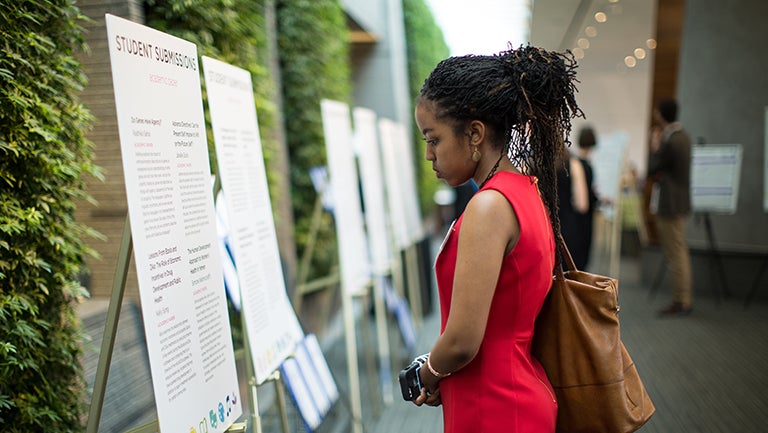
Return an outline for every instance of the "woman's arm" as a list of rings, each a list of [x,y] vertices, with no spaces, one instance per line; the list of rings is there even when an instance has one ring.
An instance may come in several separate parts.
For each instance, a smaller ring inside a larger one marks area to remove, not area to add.
[[[587,184],[586,175],[582,163],[576,157],[571,157],[569,160],[569,173],[571,181],[571,187],[572,205],[575,211],[584,215],[589,209],[589,188]]]
[[[485,190],[475,195],[467,205],[459,233],[456,269],[454,277],[451,307],[444,332],[438,339],[430,354],[430,365],[441,377],[434,376],[427,367],[421,369],[422,380],[426,388],[431,392],[436,390],[439,379],[460,369],[471,361],[477,353],[482,342],[495,289],[504,257],[513,249],[519,237],[519,227],[517,218],[510,204],[502,194],[494,190]]]

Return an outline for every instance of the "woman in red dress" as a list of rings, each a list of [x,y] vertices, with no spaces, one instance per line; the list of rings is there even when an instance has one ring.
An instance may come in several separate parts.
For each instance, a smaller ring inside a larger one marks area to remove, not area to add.
[[[439,63],[424,83],[414,117],[426,141],[426,155],[438,177],[454,187],[472,179],[480,187],[448,232],[435,264],[441,308],[441,332],[419,374],[424,387],[414,403],[443,407],[444,432],[505,432],[554,433],[558,402],[545,373],[530,351],[535,319],[550,288],[555,264],[555,234],[559,229],[557,215],[556,164],[568,141],[572,117],[581,114],[574,99],[575,65],[572,57],[527,46],[493,55],[452,57]]]

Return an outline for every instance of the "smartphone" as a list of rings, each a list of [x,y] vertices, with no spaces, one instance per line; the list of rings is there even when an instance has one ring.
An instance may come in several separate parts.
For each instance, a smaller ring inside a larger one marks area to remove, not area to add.
[[[413,362],[407,367],[399,372],[399,381],[403,398],[407,401],[412,401],[420,395],[422,385],[420,379],[420,369],[422,364],[417,362]]]

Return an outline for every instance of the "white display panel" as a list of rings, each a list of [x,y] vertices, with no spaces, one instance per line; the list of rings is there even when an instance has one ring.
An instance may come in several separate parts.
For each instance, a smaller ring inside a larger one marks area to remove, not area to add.
[[[723,145],[709,144],[707,145],[696,145],[692,147],[691,186],[691,203],[694,212],[716,212],[730,214],[735,213],[737,208],[742,157],[742,146],[738,144],[727,144]]]
[[[389,245],[391,240],[389,233],[390,228],[387,224],[388,214],[385,203],[386,197],[376,122],[376,113],[369,109],[357,107],[353,111],[355,141],[358,157],[363,194],[364,212],[371,254],[371,259],[374,271],[379,274],[385,274],[390,270],[393,260]]]
[[[112,15],[105,16],[135,261],[160,431],[168,432],[197,431],[223,432],[240,416],[242,410],[218,244],[196,45],[189,42]]]
[[[625,165],[626,155],[629,136],[626,132],[618,132],[601,136],[591,156],[591,164],[593,168],[594,184],[598,196],[615,204],[619,203],[619,196],[621,185],[621,178]]]
[[[401,181],[402,171],[402,160],[398,154],[396,123],[388,119],[380,119],[378,123],[383,161],[385,181],[391,221],[392,233],[395,245],[402,251],[411,245],[407,219],[406,206],[402,198],[404,194],[403,190],[404,186]]]
[[[418,187],[416,182],[414,165],[412,156],[413,152],[405,128],[401,125],[388,119],[379,119],[379,132],[381,140],[381,148],[390,214],[392,230],[397,247],[404,250],[424,237],[421,222],[417,191]]]
[[[280,258],[255,107],[251,75],[248,71],[203,55],[202,60],[214,139],[229,228],[229,238],[232,245],[241,295],[242,306],[257,383],[263,383],[292,352],[296,344],[303,339],[303,332],[288,298]]]
[[[401,189],[403,193],[402,200],[404,201],[408,227],[410,242],[415,244],[421,241],[425,236],[421,218],[418,194],[418,182],[416,178],[414,155],[414,151],[412,142],[404,125],[400,123],[395,123],[396,141],[401,160],[401,169],[402,173],[400,180],[403,184]]]
[[[322,100],[321,107],[330,182],[333,200],[334,217],[339,245],[342,287],[350,294],[356,294],[366,289],[371,277],[368,249],[362,214],[358,177],[352,141],[352,132],[349,106],[343,103],[329,100]]]

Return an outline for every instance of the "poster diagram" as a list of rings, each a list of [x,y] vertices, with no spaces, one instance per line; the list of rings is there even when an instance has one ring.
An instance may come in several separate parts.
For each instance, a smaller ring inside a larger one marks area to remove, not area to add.
[[[106,21],[119,133],[138,282],[159,425],[162,432],[223,432],[241,415],[242,410],[219,253],[196,46],[189,42],[112,15],[106,15]]]

